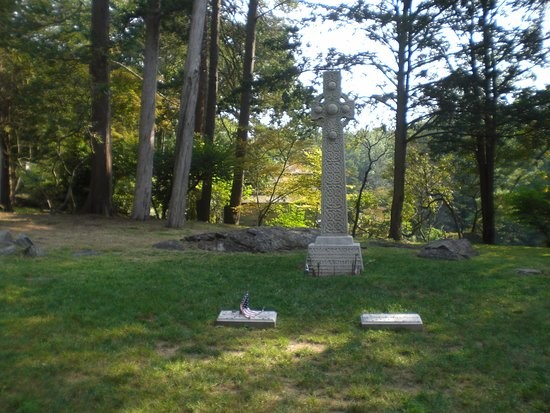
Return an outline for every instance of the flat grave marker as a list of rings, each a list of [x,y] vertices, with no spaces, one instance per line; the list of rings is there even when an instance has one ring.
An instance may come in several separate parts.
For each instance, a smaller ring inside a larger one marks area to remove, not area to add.
[[[256,328],[271,328],[276,326],[277,312],[275,311],[255,310],[249,308],[250,296],[248,292],[246,292],[241,300],[238,311],[222,310],[219,315],[217,321],[217,325],[232,326],[246,326]]]
[[[363,328],[376,329],[396,329],[419,330],[423,330],[423,325],[421,317],[417,314],[413,313],[365,313],[361,315],[361,325]]]
[[[272,328],[276,327],[277,313],[276,311],[263,311],[253,316],[249,317],[244,316],[240,311],[236,310],[235,311],[229,310],[222,310],[219,314],[216,322],[218,325],[239,327],[244,326],[255,328]]]

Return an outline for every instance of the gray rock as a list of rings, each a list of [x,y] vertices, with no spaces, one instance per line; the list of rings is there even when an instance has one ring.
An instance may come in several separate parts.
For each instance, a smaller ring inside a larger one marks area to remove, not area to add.
[[[165,241],[162,241],[153,245],[153,247],[160,249],[173,250],[180,250],[178,251],[184,250],[184,246],[182,242],[178,240],[169,240]]]
[[[305,228],[259,227],[254,227],[241,230],[222,232],[215,232],[199,234],[186,237],[182,240],[186,243],[194,244],[201,249],[213,251],[246,252],[264,253],[278,251],[287,251],[299,249],[306,249],[310,243],[314,242],[317,235],[319,235],[319,231]]]
[[[1,230],[0,233],[0,244],[9,244],[13,242],[13,238],[10,232],[5,230]]]
[[[420,257],[432,259],[457,260],[468,259],[477,255],[478,254],[467,239],[445,239],[435,241],[424,246],[420,251],[418,255]]]
[[[17,247],[16,245],[12,243],[13,244],[0,244],[0,256],[4,256],[11,255],[15,254],[17,251]]]
[[[34,245],[32,245],[23,250],[23,254],[28,257],[33,257],[31,258],[42,256],[44,255],[43,251],[38,247]]]
[[[18,253],[27,257],[36,257],[44,255],[43,251],[37,246],[36,246],[28,236],[24,234],[20,234],[15,237],[8,231],[0,231],[0,256],[11,255]]]
[[[34,244],[30,238],[26,235],[24,234],[20,234],[15,238],[14,243],[19,247],[26,249],[30,247],[34,246]]]

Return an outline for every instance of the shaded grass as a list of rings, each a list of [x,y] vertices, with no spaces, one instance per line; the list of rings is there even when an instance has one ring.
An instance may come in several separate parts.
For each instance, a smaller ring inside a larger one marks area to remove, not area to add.
[[[304,253],[259,255],[141,250],[75,258],[65,249],[37,259],[3,258],[0,266],[0,412],[86,412],[109,411],[131,412],[330,411],[416,412],[545,412],[550,407],[550,325],[549,254],[547,249],[508,247],[482,247],[480,257],[460,262],[433,261],[416,258],[414,250],[372,247],[365,253],[366,272],[360,277],[309,278],[303,275]],[[214,322],[220,309],[236,308],[244,291],[250,291],[252,307],[278,310],[278,328],[269,330],[217,327]],[[358,328],[360,313],[367,312],[417,312],[426,324],[423,332],[368,331]],[[544,276],[518,277],[515,268],[530,267],[546,271]]]

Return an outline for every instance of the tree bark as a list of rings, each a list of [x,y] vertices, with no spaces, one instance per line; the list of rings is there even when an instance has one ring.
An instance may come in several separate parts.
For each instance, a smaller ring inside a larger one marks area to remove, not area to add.
[[[484,85],[483,96],[484,96],[483,103],[483,136],[477,140],[477,149],[476,153],[478,165],[480,181],[481,215],[482,213],[482,239],[485,244],[494,244],[496,240],[495,223],[494,196],[494,182],[496,147],[497,133],[496,119],[498,90],[496,90],[497,72],[492,56],[494,51],[492,25],[489,21],[490,5],[486,8],[484,7],[482,18],[483,22],[483,81]]]
[[[8,137],[6,132],[0,129],[0,206],[5,212],[13,212],[12,195],[10,181],[9,152]]]
[[[108,61],[109,49],[109,0],[92,0],[92,9],[91,42],[92,56],[90,66],[92,85],[91,131],[92,159],[91,177],[88,197],[83,208],[83,212],[110,216],[112,212],[112,171],[110,122],[111,110],[110,106],[109,67]]]
[[[394,152],[393,196],[392,201],[389,237],[397,241],[402,240],[402,213],[405,195],[406,151],[407,153],[407,134],[408,86],[408,69],[409,57],[407,52],[409,47],[409,37],[410,25],[409,20],[411,5],[411,0],[403,0],[403,11],[397,28],[398,49],[397,64],[398,62],[397,84],[396,124]]]
[[[160,33],[160,10],[161,0],[149,0],[149,7],[145,21],[146,26],[144,58],[144,66],[139,125],[139,137],[138,156],[132,218],[136,220],[146,220],[150,214],[152,198],[152,183],[155,137],[156,94],[157,90],[157,79]]]
[[[176,139],[176,148],[172,190],[168,213],[168,226],[174,228],[180,228],[184,226],[187,200],[187,191],[192,155],[196,108],[199,80],[201,53],[207,2],[203,0],[194,0],[188,50],[185,67],[185,77],[181,100]]]
[[[214,142],[215,127],[217,100],[218,82],[219,47],[218,44],[219,39],[220,19],[221,0],[212,0],[212,9],[210,29],[209,59],[207,97],[204,138],[206,145],[212,146]],[[197,216],[200,221],[210,222],[213,176],[213,172],[210,168],[204,176],[201,194],[201,198],[198,205]]]
[[[236,140],[236,148],[235,152],[236,158],[233,175],[233,180],[229,205],[225,206],[224,211],[224,223],[233,224],[239,224],[240,216],[239,206],[241,205],[242,199],[244,176],[244,162],[248,137],[248,130],[249,126],[253,76],[255,52],[256,29],[258,0],[250,0],[247,18],[246,29],[245,52],[243,66],[242,87],[238,125]]]
[[[494,160],[490,153],[494,151],[489,142],[492,137],[484,135],[477,138],[476,142],[477,144],[476,157],[479,176],[481,206],[482,228],[482,239],[485,244],[495,244],[495,237],[494,196]]]
[[[208,75],[208,47],[207,34],[208,26],[205,19],[204,30],[201,48],[201,53],[199,71],[199,84],[197,98],[195,120],[195,133],[202,135],[204,134],[205,126],[205,118],[207,99]]]

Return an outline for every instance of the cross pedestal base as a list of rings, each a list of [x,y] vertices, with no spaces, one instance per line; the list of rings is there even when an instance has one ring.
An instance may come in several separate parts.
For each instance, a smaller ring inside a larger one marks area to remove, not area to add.
[[[310,244],[308,248],[307,269],[309,273],[314,276],[353,275],[360,274],[363,268],[362,254],[360,244],[354,242],[352,236],[319,236],[314,243]]]

